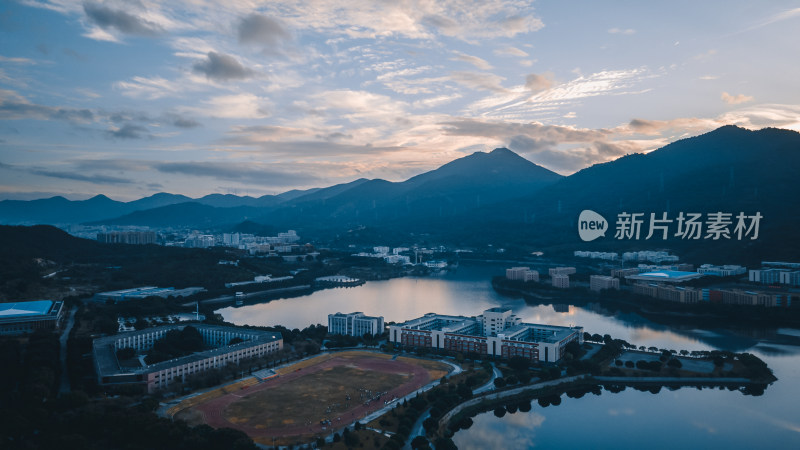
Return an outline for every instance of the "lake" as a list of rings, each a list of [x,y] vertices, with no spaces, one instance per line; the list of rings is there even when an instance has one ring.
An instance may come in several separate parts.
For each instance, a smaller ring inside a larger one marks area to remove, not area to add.
[[[283,325],[290,328],[303,328],[313,324],[327,324],[328,313],[361,311],[369,315],[383,315],[386,321],[401,322],[431,312],[446,314],[477,315],[489,307],[508,306],[526,322],[583,326],[588,333],[609,334],[633,344],[680,350],[728,350],[753,353],[766,361],[778,379],[762,396],[747,396],[737,391],[685,388],[674,391],[663,389],[657,394],[630,389],[614,394],[604,390],[599,396],[590,393],[577,400],[562,394],[561,405],[542,407],[534,400],[531,412],[510,414],[498,419],[492,411],[473,417],[474,425],[454,435],[453,441],[462,449],[514,448],[724,448],[728,449],[781,448],[800,449],[800,330],[788,328],[748,327],[687,328],[678,324],[658,324],[636,314],[611,312],[598,305],[583,307],[560,305],[529,306],[523,300],[498,295],[491,287],[491,276],[504,274],[505,265],[466,265],[462,264],[457,270],[441,277],[407,278],[370,282],[358,287],[327,289],[304,296],[239,307],[228,307],[217,311],[228,321],[240,325]]]

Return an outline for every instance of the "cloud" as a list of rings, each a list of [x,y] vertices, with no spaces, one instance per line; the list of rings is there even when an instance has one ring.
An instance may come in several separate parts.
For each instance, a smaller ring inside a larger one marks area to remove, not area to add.
[[[176,114],[172,113],[169,113],[164,116],[165,120],[169,122],[172,125],[179,128],[189,129],[199,127],[202,125],[200,123],[193,119]]]
[[[745,94],[732,95],[724,91],[721,95],[721,100],[730,105],[734,105],[749,102],[754,100],[755,97],[743,95]]]
[[[0,90],[0,119],[9,120],[31,119],[42,120],[60,120],[85,123],[93,121],[95,117],[91,110],[87,109],[78,109],[48,106],[29,103],[27,100],[10,91]]]
[[[55,178],[64,179],[87,182],[100,185],[105,184],[130,184],[134,183],[134,180],[124,178],[95,174],[89,175],[82,173],[63,171],[56,171],[41,169],[31,169],[30,173],[37,175]]]
[[[493,51],[494,54],[500,56],[509,56],[524,57],[528,57],[529,55],[528,53],[518,48],[511,46],[499,48]]]
[[[526,152],[537,151],[553,147],[558,144],[556,142],[544,139],[532,138],[526,135],[518,135],[512,137],[509,142],[508,147],[509,148],[516,151]]]
[[[183,90],[184,86],[172,81],[157,76],[151,78],[136,76],[129,81],[120,81],[113,84],[114,88],[121,90],[123,95],[134,98],[143,98],[152,100],[172,95],[175,95]]]
[[[274,47],[280,44],[284,41],[291,39],[291,35],[283,24],[278,20],[274,18],[259,14],[253,13],[242,18],[238,26],[238,39],[240,43],[264,45],[268,47]]]
[[[125,124],[121,127],[107,131],[108,136],[118,139],[141,139],[149,136],[147,128],[142,126],[128,123],[129,124]]]
[[[612,132],[604,129],[584,129],[564,126],[546,125],[534,122],[530,123],[525,123],[471,119],[461,119],[439,123],[445,135],[454,136],[467,136],[488,137],[506,140],[514,136],[524,135],[534,139],[550,141],[557,143],[574,142],[590,142],[607,138]]]
[[[533,92],[539,92],[548,89],[552,87],[554,83],[553,79],[554,77],[552,73],[539,74],[532,73],[527,75],[525,83],[526,88]]]
[[[577,99],[601,95],[628,88],[630,88],[633,84],[646,76],[647,72],[646,68],[636,68],[638,69],[608,71],[604,71],[585,76],[581,76],[574,80],[545,91],[540,92],[529,99],[530,102],[551,101],[558,100],[560,101]]]
[[[232,56],[226,54],[214,52],[207,52],[207,58],[193,65],[193,71],[200,73],[205,74],[207,78],[217,81],[244,80],[255,76],[256,72],[244,66]]]
[[[168,162],[166,163],[155,163],[154,168],[159,172],[171,174],[179,174],[200,177],[208,177],[220,180],[244,182],[262,186],[287,186],[306,185],[319,179],[315,175],[282,170],[275,170],[274,165],[244,162],[240,163],[220,162]]]
[[[85,62],[88,61],[88,57],[70,48],[63,48],[62,51],[65,55],[69,56],[77,61],[81,62]]]
[[[454,57],[450,60],[457,61],[461,61],[469,63],[482,70],[492,70],[492,65],[485,60],[476,56],[469,55],[456,51]]]
[[[625,29],[617,28],[616,27],[608,30],[608,33],[613,34],[618,34],[631,35],[636,33],[636,30],[632,29]]]
[[[460,84],[475,90],[486,90],[498,93],[506,93],[507,89],[502,86],[502,82],[506,78],[490,73],[481,73],[461,71],[457,71],[450,74],[452,80]]]
[[[185,108],[191,112],[211,117],[253,119],[262,118],[270,116],[270,112],[271,104],[267,98],[248,93],[212,97],[208,100],[203,102],[206,106],[201,108]]]
[[[763,20],[748,28],[743,31],[750,31],[770,25],[774,23],[790,19],[796,17],[800,16],[800,8],[794,8],[792,9],[786,10],[771,16]]]
[[[159,25],[129,13],[121,9],[115,9],[99,3],[91,2],[83,2],[83,8],[87,18],[92,22],[104,30],[115,30],[125,34],[141,36],[156,36],[164,31]]]
[[[38,63],[36,61],[28,58],[18,57],[8,57],[0,55],[0,63],[7,63],[25,65],[34,65]]]

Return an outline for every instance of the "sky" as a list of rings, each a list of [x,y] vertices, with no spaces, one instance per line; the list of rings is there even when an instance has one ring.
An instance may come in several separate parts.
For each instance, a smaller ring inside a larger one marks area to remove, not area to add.
[[[507,147],[535,163],[564,175],[632,153],[651,151],[678,139],[698,135],[730,123],[755,130],[767,126],[800,130],[800,57],[800,4],[795,1],[696,1],[640,2],[473,0],[386,1],[132,0],[123,1],[11,0],[0,2],[0,199],[30,199],[61,195],[78,200],[101,193],[125,202],[163,191],[197,197],[212,193],[259,196],[371,178],[400,181],[474,152]]]

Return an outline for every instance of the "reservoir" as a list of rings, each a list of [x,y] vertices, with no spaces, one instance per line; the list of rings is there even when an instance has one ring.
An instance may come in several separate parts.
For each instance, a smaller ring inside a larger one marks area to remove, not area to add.
[[[685,327],[678,318],[669,323],[657,323],[633,313],[622,313],[598,304],[580,307],[564,305],[527,305],[522,299],[502,296],[491,288],[491,277],[503,274],[506,265],[462,264],[458,269],[441,277],[405,278],[368,282],[358,287],[326,289],[304,296],[217,310],[227,321],[240,325],[270,326],[278,324],[291,328],[303,328],[313,324],[327,324],[328,313],[361,311],[368,315],[383,315],[386,322],[401,322],[431,312],[472,316],[494,306],[508,306],[526,322],[583,327],[589,333],[608,334],[636,345],[681,350],[727,350],[753,353],[765,361],[778,379],[760,396],[745,395],[735,390],[683,388],[673,391],[663,388],[656,394],[629,389],[619,393],[603,392],[599,396],[589,393],[578,399],[561,395],[561,404],[542,407],[533,399],[531,411],[497,416],[491,411],[475,416],[471,428],[457,432],[453,439],[461,449],[514,448],[596,448],[621,449],[657,448],[800,449],[800,330],[791,328],[734,326]]]

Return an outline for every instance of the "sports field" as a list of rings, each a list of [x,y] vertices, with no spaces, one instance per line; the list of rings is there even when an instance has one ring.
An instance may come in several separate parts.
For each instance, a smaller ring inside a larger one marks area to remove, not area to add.
[[[362,351],[349,351],[319,356],[276,370],[278,376],[257,384],[231,389],[206,396],[201,400],[188,401],[176,416],[194,424],[205,423],[214,427],[230,427],[244,431],[258,442],[269,444],[291,437],[325,435],[373,412],[427,384],[440,378],[451,370],[450,366],[440,362],[404,357],[393,359],[391,355]]]

